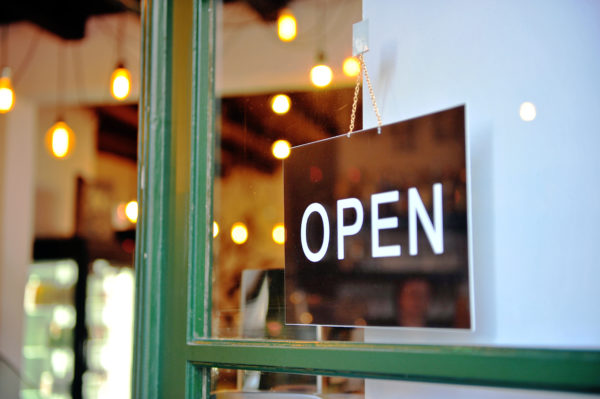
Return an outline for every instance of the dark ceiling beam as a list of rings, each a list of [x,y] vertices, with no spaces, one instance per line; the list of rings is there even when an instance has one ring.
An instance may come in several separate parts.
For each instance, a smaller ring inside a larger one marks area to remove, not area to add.
[[[254,10],[258,13],[263,21],[270,22],[276,21],[280,11],[287,6],[290,0],[224,0],[225,3],[240,2],[246,3]]]
[[[124,105],[122,106],[105,106],[96,108],[97,113],[117,120],[134,128],[137,129],[138,123],[138,105]]]
[[[0,24],[5,24],[27,20],[56,35],[65,40],[79,40],[84,38],[87,19],[91,16],[96,15],[109,14],[127,11],[130,7],[116,0],[61,0],[49,1],[22,0],[18,1],[0,1]]]
[[[296,111],[292,98],[292,107],[288,113],[283,115],[277,115],[271,110],[270,103],[271,95],[259,95],[248,97],[223,99],[222,104],[222,114],[224,118],[235,120],[264,137],[268,137],[273,141],[280,139],[285,139],[294,145],[302,144],[308,142],[315,141],[330,137],[325,130],[304,114]]]
[[[261,164],[265,169],[273,170],[275,166],[276,161],[271,152],[272,141],[264,138],[238,124],[222,118],[218,123],[217,129],[220,134],[220,138],[222,142],[226,142],[233,143],[239,150],[232,153],[235,164]]]

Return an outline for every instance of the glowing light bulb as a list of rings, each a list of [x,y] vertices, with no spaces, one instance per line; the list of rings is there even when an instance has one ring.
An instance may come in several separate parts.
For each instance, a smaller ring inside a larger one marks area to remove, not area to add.
[[[349,57],[344,60],[343,65],[343,72],[346,76],[351,77],[355,77],[360,73],[361,67],[360,63],[356,58],[352,57]]]
[[[46,138],[47,144],[52,155],[59,159],[64,158],[69,154],[72,149],[74,140],[74,134],[71,128],[63,121],[59,120],[47,131]]]
[[[290,143],[286,140],[278,140],[272,144],[272,152],[275,158],[280,159],[285,159],[290,155],[291,151],[291,147]]]
[[[529,122],[534,120],[536,116],[536,108],[534,104],[530,102],[525,102],[521,104],[519,111],[520,116],[523,121]]]
[[[285,11],[280,14],[277,22],[278,26],[278,36],[281,41],[288,42],[294,40],[297,34],[296,20],[294,16],[289,11]]]
[[[272,238],[275,243],[280,244],[285,244],[286,234],[284,225],[280,223],[280,224],[275,225],[272,231]]]
[[[10,77],[10,69],[7,67],[5,67],[0,78],[0,113],[6,113],[12,110],[14,104],[15,96]]]
[[[330,67],[324,64],[320,64],[313,67],[310,72],[310,78],[313,85],[320,88],[328,86],[331,82],[333,77],[333,73]]]
[[[271,106],[274,113],[281,115],[287,113],[291,107],[291,100],[286,94],[280,94],[273,97],[271,101]]]
[[[133,200],[129,202],[128,202],[126,206],[125,207],[125,213],[128,220],[132,223],[136,223],[138,218],[138,205],[137,201]]]
[[[126,99],[130,92],[131,80],[130,73],[121,63],[113,72],[111,76],[111,93],[114,98],[120,101]]]
[[[14,92],[11,85],[10,78],[6,77],[2,77],[0,80],[0,113],[6,113],[11,111],[14,105]]]
[[[240,245],[246,242],[248,238],[248,232],[247,228],[243,223],[239,222],[233,225],[231,231],[231,237],[234,243]]]
[[[219,226],[217,222],[215,221],[213,221],[213,238],[216,238],[218,236],[219,232]]]

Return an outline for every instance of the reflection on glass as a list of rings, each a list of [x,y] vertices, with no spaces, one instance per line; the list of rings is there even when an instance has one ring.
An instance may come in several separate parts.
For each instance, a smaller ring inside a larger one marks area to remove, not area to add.
[[[530,102],[526,102],[522,103],[519,110],[519,114],[522,120],[528,122],[532,121],[535,119],[536,115],[536,108],[534,104]]]
[[[247,399],[254,398],[277,399],[315,399],[319,398],[328,399],[359,399],[364,398],[364,379],[330,376],[306,375],[240,370],[213,368],[211,378],[211,399]]]
[[[72,260],[59,260],[57,261],[36,262],[30,266],[28,280],[26,284],[24,301],[25,319],[23,350],[23,369],[24,383],[21,392],[21,397],[37,397],[41,395],[56,397],[70,397],[71,383],[74,371],[73,334],[76,315],[73,298],[74,291],[78,276],[77,264]]]
[[[317,0],[289,1],[285,7],[292,11],[298,28],[293,42],[283,42],[276,37],[278,15],[285,15],[285,10],[273,4],[266,8],[256,8],[244,1],[220,2],[217,8],[216,89],[218,116],[216,126],[218,141],[216,150],[213,217],[222,233],[213,242],[213,274],[212,333],[214,337],[230,338],[317,339],[317,329],[285,326],[285,302],[283,278],[285,230],[284,225],[282,160],[289,155],[290,147],[331,137],[347,132],[350,120],[355,79],[344,75],[341,65],[352,49],[352,24],[361,19],[361,0],[331,0],[327,2],[327,27],[316,24],[324,10],[324,2]],[[328,64],[337,66],[333,72],[334,84],[324,89],[316,89],[310,81],[309,72],[315,61],[315,51],[326,51]],[[352,333],[326,327],[321,333],[324,338],[350,339]],[[363,123],[360,111],[357,117],[358,127]],[[360,340],[360,334],[351,337]]]

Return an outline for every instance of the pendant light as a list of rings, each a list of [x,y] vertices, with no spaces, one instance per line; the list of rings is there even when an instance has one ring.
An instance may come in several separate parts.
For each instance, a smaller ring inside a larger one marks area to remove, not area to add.
[[[4,67],[0,76],[0,113],[5,113],[9,112],[13,109],[15,97],[13,88],[12,87],[11,76],[11,72],[9,67]]]
[[[279,39],[284,42],[288,42],[292,41],[296,38],[297,32],[297,23],[292,11],[285,9],[280,12],[277,22],[278,35]]]
[[[310,78],[313,85],[319,88],[323,88],[328,86],[332,81],[333,77],[333,73],[330,67],[325,64],[325,59],[324,52],[320,51],[317,57],[317,62],[315,66],[313,66],[310,72]]]
[[[51,154],[58,159],[64,159],[71,153],[74,146],[75,135],[73,131],[64,120],[63,115],[64,111],[63,107],[64,105],[61,96],[65,91],[63,79],[64,75],[63,64],[64,55],[60,53],[63,51],[62,44],[59,44],[58,50],[57,71],[58,69],[57,90],[57,101],[58,115],[56,121],[46,132],[46,144]]]
[[[319,14],[318,18],[320,19],[319,27],[320,31],[318,45],[320,47],[317,53],[316,64],[310,69],[310,79],[312,84],[318,88],[324,88],[330,85],[333,79],[333,74],[332,70],[325,62],[326,58],[324,48],[326,44],[326,33],[325,29],[327,20],[327,2],[324,2],[322,9],[319,9]]]
[[[14,107],[15,97],[11,79],[11,69],[8,67],[6,62],[8,50],[8,26],[2,27],[2,35],[1,39],[2,43],[2,50],[1,54],[2,58],[0,61],[0,68],[2,68],[0,78],[0,113],[6,113],[11,111]]]
[[[125,100],[129,96],[131,87],[131,75],[129,70],[124,65],[122,51],[122,43],[125,39],[124,33],[125,33],[126,14],[119,23],[116,40],[117,42],[117,53],[118,61],[115,68],[112,73],[110,83],[111,94],[116,100],[121,101]]]

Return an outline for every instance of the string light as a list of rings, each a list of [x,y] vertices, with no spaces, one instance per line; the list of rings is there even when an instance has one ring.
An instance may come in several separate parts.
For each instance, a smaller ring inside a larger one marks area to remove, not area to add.
[[[213,230],[212,235],[213,233],[213,238],[216,238],[218,236],[219,232],[219,226],[217,222],[215,221],[213,221]]]
[[[291,151],[291,147],[290,143],[286,140],[278,140],[273,143],[272,148],[272,152],[275,158],[280,159],[285,159],[290,155]]]
[[[6,113],[12,110],[14,103],[15,97],[10,75],[10,67],[6,67],[2,69],[2,74],[0,78],[0,113]]]
[[[46,143],[52,155],[59,159],[65,158],[71,151],[74,145],[74,134],[72,129],[60,118],[56,123],[52,125],[46,134]]]
[[[288,112],[291,107],[291,99],[287,95],[283,94],[275,95],[271,101],[271,106],[273,111],[277,114],[282,115]]]
[[[297,25],[296,20],[293,14],[288,10],[284,10],[279,16],[277,21],[278,29],[278,36],[281,41],[288,42],[294,40],[297,34]]]
[[[125,100],[128,96],[130,92],[131,84],[131,77],[130,72],[126,69],[122,63],[119,63],[111,75],[111,94],[115,99],[120,101]]]

